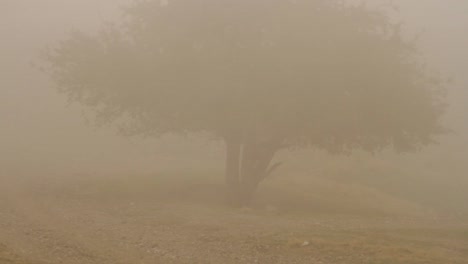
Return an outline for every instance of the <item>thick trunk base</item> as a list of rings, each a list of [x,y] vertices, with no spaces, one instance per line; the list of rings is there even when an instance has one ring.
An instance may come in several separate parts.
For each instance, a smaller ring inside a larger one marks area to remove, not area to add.
[[[241,207],[250,205],[261,181],[262,181],[280,164],[270,165],[271,161],[275,153],[278,149],[277,144],[261,144],[251,141],[243,143],[239,138],[231,137],[225,138],[226,146],[226,197],[227,203],[232,206]]]

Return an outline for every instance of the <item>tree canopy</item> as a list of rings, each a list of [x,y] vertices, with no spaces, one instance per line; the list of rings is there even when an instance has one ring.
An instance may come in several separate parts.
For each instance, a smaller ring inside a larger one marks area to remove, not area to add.
[[[97,36],[76,32],[50,52],[48,57],[55,80],[68,97],[94,109],[105,122],[126,116],[132,121],[132,130],[137,133],[155,134],[186,131],[208,131],[221,136],[232,133],[240,133],[258,137],[274,137],[293,144],[304,144],[336,149],[359,146],[370,150],[389,145],[402,149],[412,148],[428,142],[440,129],[437,122],[442,109],[439,95],[440,83],[428,75],[413,44],[403,39],[398,25],[391,23],[384,13],[371,10],[363,6],[351,6],[336,0],[295,1],[277,0],[172,0],[166,3],[158,1],[140,1],[126,9],[126,20],[122,25],[105,27]]]
[[[340,0],[160,0],[154,1],[139,1],[125,9],[125,22],[105,26],[97,35],[75,32],[48,53],[51,74],[63,93],[70,99],[93,109],[103,121],[111,123],[123,119],[133,133],[156,135],[164,133],[207,131],[224,139],[238,138],[241,143],[267,141],[275,142],[275,149],[285,146],[312,146],[338,152],[360,147],[371,152],[390,145],[399,150],[411,150],[431,142],[434,136],[442,131],[438,121],[443,111],[442,83],[428,73],[414,43],[403,38],[398,24],[392,22],[385,12],[373,10],[363,5],[352,5]]]

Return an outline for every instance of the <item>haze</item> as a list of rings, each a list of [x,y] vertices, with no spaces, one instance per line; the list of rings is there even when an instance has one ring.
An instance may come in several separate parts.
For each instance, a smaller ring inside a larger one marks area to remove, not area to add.
[[[373,155],[360,150],[348,155],[334,155],[318,149],[282,151],[276,158],[284,163],[271,179],[260,185],[258,197],[252,205],[233,208],[223,205],[224,142],[209,135],[165,135],[161,137],[122,136],[114,126],[95,127],[91,124],[92,112],[78,103],[69,103],[47,74],[39,69],[44,51],[65,39],[72,30],[95,33],[108,21],[121,21],[122,7],[131,4],[132,0],[0,0],[0,185],[0,259],[0,263],[381,263],[467,263],[468,167],[468,2],[457,0],[392,1],[398,9],[390,15],[403,22],[404,36],[418,35],[417,45],[434,76],[450,79],[446,86],[448,107],[441,123],[451,131],[437,138],[438,143],[429,145],[416,152],[401,154],[388,150]],[[418,242],[406,252],[409,242],[404,239],[414,240]],[[377,6],[388,1],[375,0],[370,3]]]

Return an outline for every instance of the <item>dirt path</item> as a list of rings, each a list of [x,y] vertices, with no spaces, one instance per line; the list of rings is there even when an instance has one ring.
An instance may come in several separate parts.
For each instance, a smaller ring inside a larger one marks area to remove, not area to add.
[[[215,205],[205,205],[193,203],[157,201],[156,197],[136,195],[120,196],[114,192],[75,193],[70,189],[42,187],[26,188],[8,187],[4,187],[0,199],[0,263],[54,264],[97,263],[263,263],[321,263],[325,264],[360,263],[468,263],[468,229],[459,223],[439,222],[432,220],[412,219],[368,218],[345,216],[297,216],[259,210],[236,210]]]

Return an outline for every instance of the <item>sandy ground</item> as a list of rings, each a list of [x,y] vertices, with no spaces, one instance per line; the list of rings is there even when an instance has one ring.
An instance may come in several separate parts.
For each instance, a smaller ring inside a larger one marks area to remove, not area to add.
[[[111,178],[97,181],[92,179],[57,179],[20,181],[2,180],[0,190],[0,263],[50,264],[107,263],[280,263],[342,264],[349,263],[389,264],[434,263],[468,263],[468,222],[437,217],[366,216],[339,214],[328,214],[313,212],[295,213],[271,206],[258,205],[254,208],[233,209],[225,207],[222,202],[222,188],[215,184],[172,184],[135,178],[131,181]]]

